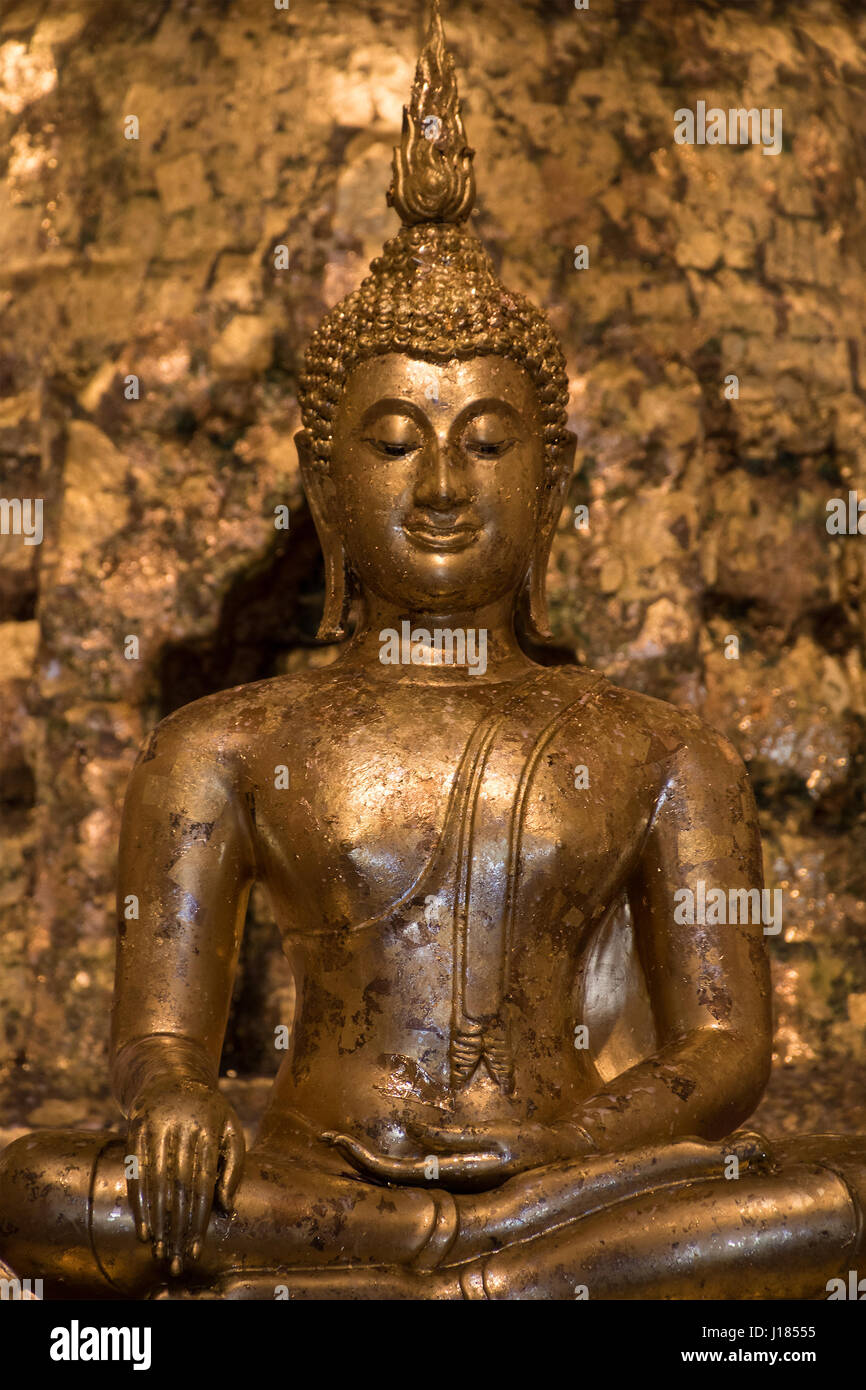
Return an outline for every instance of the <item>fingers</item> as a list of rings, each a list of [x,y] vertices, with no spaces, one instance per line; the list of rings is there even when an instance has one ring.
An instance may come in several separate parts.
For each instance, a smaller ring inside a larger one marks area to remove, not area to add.
[[[186,1131],[177,1136],[174,1154],[174,1172],[168,1183],[167,1222],[167,1256],[170,1260],[170,1273],[175,1277],[179,1277],[183,1270],[183,1264],[187,1251],[188,1232],[196,1161],[197,1137],[195,1132]]]
[[[193,1261],[198,1259],[204,1241],[213,1200],[218,1168],[219,1150],[210,1135],[201,1134],[198,1141],[197,1152],[197,1164],[194,1181],[194,1193],[191,1205],[189,1239],[189,1256]]]
[[[224,1125],[220,1148],[222,1169],[217,1188],[217,1198],[224,1211],[228,1214],[232,1214],[234,1196],[242,1175],[245,1152],[245,1142],[242,1130],[233,1119],[229,1118]]]
[[[385,1181],[400,1182],[424,1182],[424,1160],[399,1157],[392,1157],[374,1153],[352,1136],[328,1132],[323,1136],[328,1142],[341,1149],[359,1171]]]
[[[242,1174],[245,1149],[242,1127],[235,1116],[218,1096],[196,1097],[198,1103],[190,1105],[186,1095],[179,1099],[169,1094],[162,1104],[130,1120],[129,1145],[138,1162],[138,1178],[126,1180],[131,1209],[138,1238],[152,1243],[154,1258],[168,1261],[172,1276],[182,1275],[185,1264],[200,1257],[216,1192],[229,1213]]]
[[[416,1142],[428,1145],[433,1152],[470,1153],[477,1153],[482,1151],[487,1152],[496,1152],[502,1157],[501,1146],[487,1135],[481,1135],[473,1129],[437,1126],[407,1125],[407,1131]]]
[[[502,1155],[494,1151],[481,1151],[468,1154],[447,1155],[439,1160],[440,1179],[451,1182],[460,1181],[460,1182],[473,1181],[492,1176],[501,1174],[503,1169]]]
[[[374,1153],[352,1136],[330,1133],[322,1137],[341,1149],[359,1171],[385,1181],[429,1186],[432,1181],[460,1183],[471,1182],[502,1173],[502,1155],[493,1151],[479,1151],[463,1154],[446,1154],[437,1160],[435,1174],[431,1174],[429,1158],[392,1157]]]
[[[182,1273],[185,1262],[199,1258],[213,1202],[220,1151],[211,1137],[200,1131],[185,1132],[173,1127],[161,1131],[142,1123],[131,1148],[139,1160],[139,1181],[128,1180],[128,1188],[138,1235],[144,1241],[151,1240],[156,1260],[170,1260],[170,1273],[176,1277]]]
[[[161,1260],[165,1254],[167,1197],[167,1189],[171,1159],[172,1131],[161,1128],[150,1128],[145,1174],[148,1212],[147,1221],[156,1259]]]

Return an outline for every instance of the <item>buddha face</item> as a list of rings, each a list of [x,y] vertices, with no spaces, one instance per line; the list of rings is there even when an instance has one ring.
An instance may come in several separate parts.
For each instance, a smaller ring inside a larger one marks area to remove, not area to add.
[[[496,356],[432,363],[390,353],[360,364],[348,378],[334,421],[327,508],[352,566],[367,589],[408,612],[473,610],[517,591],[527,571],[543,520],[545,457],[539,401],[529,373],[509,359]]]

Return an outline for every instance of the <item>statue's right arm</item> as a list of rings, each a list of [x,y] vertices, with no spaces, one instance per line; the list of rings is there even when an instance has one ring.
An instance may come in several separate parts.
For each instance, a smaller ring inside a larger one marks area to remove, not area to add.
[[[228,1209],[241,1172],[245,1145],[239,1120],[218,1089],[218,1071],[249,891],[256,871],[240,771],[242,761],[227,742],[209,733],[200,704],[177,712],[157,728],[133,769],[125,800],[119,857],[117,965],[112,1028],[112,1080],[116,1096],[129,1119],[129,1145],[140,1172],[128,1185],[139,1237],[152,1242],[156,1258],[168,1260],[174,1274],[199,1253],[215,1196]]]

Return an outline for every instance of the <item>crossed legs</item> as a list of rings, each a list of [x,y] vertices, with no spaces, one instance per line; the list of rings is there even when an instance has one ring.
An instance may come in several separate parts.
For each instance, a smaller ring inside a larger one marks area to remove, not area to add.
[[[649,1154],[618,1155],[526,1173],[487,1193],[454,1195],[435,1189],[378,1186],[342,1169],[335,1157],[280,1157],[254,1148],[248,1153],[233,1215],[213,1211],[200,1260],[185,1280],[173,1282],[136,1235],[126,1192],[125,1143],[119,1136],[56,1131],[22,1138],[0,1155],[0,1254],[22,1278],[43,1278],[49,1296],[143,1297],[159,1288],[234,1298],[364,1298],[452,1299],[821,1298],[830,1278],[846,1274],[863,1252],[862,1211],[866,1202],[866,1143],[853,1139],[816,1137],[777,1153],[774,1172],[746,1168],[736,1182],[723,1179],[720,1154],[733,1145],[677,1144]]]

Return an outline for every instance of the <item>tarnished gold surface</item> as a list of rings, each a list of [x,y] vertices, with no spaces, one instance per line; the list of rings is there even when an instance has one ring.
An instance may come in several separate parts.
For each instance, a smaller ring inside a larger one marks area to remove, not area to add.
[[[25,0],[0,13],[0,139],[11,155],[0,177],[0,491],[46,497],[46,536],[40,548],[0,534],[0,1140],[44,1123],[106,1127],[115,1114],[106,1083],[117,843],[124,788],[139,745],[161,716],[204,693],[331,658],[309,647],[320,605],[312,529],[293,444],[300,349],[326,306],[355,285],[397,218],[370,190],[386,186],[417,47],[418,15],[397,0],[367,6],[333,0],[279,12],[254,0],[219,6],[74,0],[57,15],[48,0]],[[859,1078],[866,1053],[864,790],[863,544],[825,533],[825,500],[861,484],[866,415],[861,383],[866,314],[857,177],[865,134],[866,21],[847,4],[777,7],[763,0],[731,13],[631,0],[626,7],[527,6],[519,0],[453,0],[448,36],[473,81],[464,108],[483,177],[478,218],[502,276],[548,306],[567,355],[579,464],[554,541],[547,589],[557,638],[621,683],[694,710],[731,739],[754,775],[769,881],[790,888],[783,934],[771,942],[778,1061],[760,1112],[765,1126],[795,1128],[805,1103],[812,1127],[864,1128],[866,1110]],[[273,1026],[291,1017],[291,984],[261,891],[253,890],[225,1056],[226,1082],[250,1126],[259,1119],[257,1074],[274,1073]],[[723,107],[765,90],[787,111],[785,152],[776,160],[750,149],[673,146],[671,112],[711,83]],[[725,402],[719,385],[730,368],[742,376],[739,402]],[[273,502],[290,507],[291,535],[273,533]],[[141,140],[123,139],[126,111],[141,116]],[[573,269],[575,241],[591,246],[590,270]],[[127,373],[141,374],[141,400],[122,399]],[[125,634],[141,637],[140,660],[124,659]],[[588,529],[575,529],[574,503],[589,504]],[[728,633],[740,635],[739,660],[723,656]],[[288,269],[273,266],[278,243],[291,251]]]
[[[678,893],[760,891],[763,871],[755,805],[743,765],[728,741],[690,713],[616,686],[586,666],[565,663],[547,639],[546,562],[570,477],[575,441],[564,427],[563,361],[540,314],[501,286],[461,225],[465,208],[445,180],[420,224],[411,209],[413,124],[406,122],[402,203],[409,224],[347,307],[331,315],[307,355],[298,456],[326,559],[325,636],[346,644],[334,665],[233,688],[185,707],[161,723],[142,752],[127,789],[118,881],[119,935],[112,1051],[114,1088],[130,1124],[125,1136],[53,1130],[21,1139],[0,1157],[0,1256],[55,1289],[272,1299],[277,1285],[299,1298],[817,1297],[862,1254],[866,1141],[831,1135],[773,1144],[742,1129],[766,1084],[772,1047],[769,969],[761,922],[682,922],[673,911]],[[217,1078],[247,900],[254,881],[264,885],[298,986],[290,1046],[252,1149]],[[461,634],[483,660],[430,664],[418,632]],[[460,316],[460,280],[503,316]],[[383,638],[408,624],[410,654],[383,661]],[[407,265],[415,248],[430,279]]]
[[[388,204],[393,206],[405,225],[441,220],[459,222],[468,218],[474,205],[475,189],[472,161],[474,153],[467,143],[460,110],[453,56],[447,51],[438,5],[435,0],[431,7],[431,30],[420,59],[410,103],[404,110],[404,127],[402,145],[395,150],[393,181],[388,193]]]

